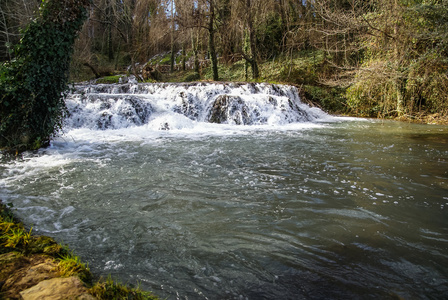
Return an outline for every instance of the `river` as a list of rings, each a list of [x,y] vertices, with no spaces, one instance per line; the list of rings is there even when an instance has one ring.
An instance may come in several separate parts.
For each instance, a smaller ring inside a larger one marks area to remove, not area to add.
[[[48,235],[69,246],[98,275],[111,275],[122,282],[137,285],[167,299],[444,299],[448,296],[448,127],[387,121],[333,117],[301,103],[294,89],[280,86],[247,86],[207,85],[174,87],[166,85],[105,86],[98,90],[83,86],[68,98],[67,104],[72,114],[62,135],[54,140],[50,147],[14,160],[0,157],[0,200],[13,204],[16,214],[38,234]],[[234,102],[227,102],[227,119],[221,124],[208,123],[217,96],[230,93]],[[260,102],[274,105],[268,109]]]

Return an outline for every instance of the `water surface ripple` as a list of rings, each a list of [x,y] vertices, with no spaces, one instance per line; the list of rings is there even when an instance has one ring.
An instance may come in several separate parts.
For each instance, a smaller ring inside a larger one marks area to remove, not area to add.
[[[136,284],[168,299],[397,299],[447,299],[448,293],[448,128],[439,126],[425,126],[391,122],[341,121],[293,130],[255,129],[222,134],[202,134],[190,136],[182,133],[163,132],[150,139],[130,138],[103,139],[109,131],[94,132],[91,138],[73,132],[53,143],[51,148],[12,161],[3,157],[0,168],[1,199],[12,202],[19,216],[38,233],[52,236],[74,249],[96,274],[117,276],[122,282]]]

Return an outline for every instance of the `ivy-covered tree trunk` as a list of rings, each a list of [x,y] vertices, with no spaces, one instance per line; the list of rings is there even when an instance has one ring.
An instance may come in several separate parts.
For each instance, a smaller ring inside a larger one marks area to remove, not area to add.
[[[87,15],[87,10],[90,0],[43,0],[37,18],[30,23],[24,32],[23,37],[15,50],[15,59],[10,63],[5,63],[0,66],[0,148],[8,151],[17,152],[39,148],[49,144],[50,138],[54,136],[62,126],[62,122],[66,112],[64,100],[64,93],[67,88],[69,66],[74,43],[78,33]]]

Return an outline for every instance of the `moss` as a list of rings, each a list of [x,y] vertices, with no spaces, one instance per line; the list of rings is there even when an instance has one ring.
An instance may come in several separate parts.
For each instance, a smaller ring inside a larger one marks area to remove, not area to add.
[[[110,84],[119,83],[119,81],[122,76],[123,75],[115,75],[111,76],[108,76],[97,79],[96,82],[98,84]]]
[[[36,236],[38,237],[33,237],[33,239],[30,245],[30,251],[33,253],[42,253],[47,254],[53,256],[59,255],[63,255],[66,251],[66,249],[59,244],[52,238],[45,236]]]
[[[186,82],[190,82],[200,80],[200,74],[195,72],[191,74],[189,74],[186,76],[185,76],[183,81]]]
[[[92,284],[92,275],[89,268],[87,264],[82,263],[79,257],[75,255],[72,252],[68,254],[61,257],[58,266],[58,270],[62,277],[67,277],[76,276],[80,278],[84,282],[88,284]]]
[[[102,299],[106,300],[111,299],[124,299],[147,300],[157,300],[158,298],[148,292],[141,291],[139,288],[135,289],[129,287],[120,283],[115,282],[109,277],[105,280],[101,280],[92,287],[89,292],[98,299]]]
[[[171,62],[171,54],[169,53],[165,55],[158,61],[159,64],[164,65],[169,65]]]

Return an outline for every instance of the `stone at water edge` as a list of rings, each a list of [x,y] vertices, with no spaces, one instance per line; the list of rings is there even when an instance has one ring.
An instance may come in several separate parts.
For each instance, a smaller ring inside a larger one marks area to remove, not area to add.
[[[56,269],[57,264],[53,259],[43,255],[24,256],[15,252],[12,252],[0,255],[0,281],[4,281],[1,287],[1,295],[5,298],[18,298],[20,292],[37,284],[41,281],[56,277],[59,275]]]
[[[87,290],[79,278],[74,276],[66,278],[56,278],[45,280],[34,286],[19,293],[24,300],[34,300],[43,299],[50,300],[69,299],[73,299],[92,300],[96,298],[89,294]]]

